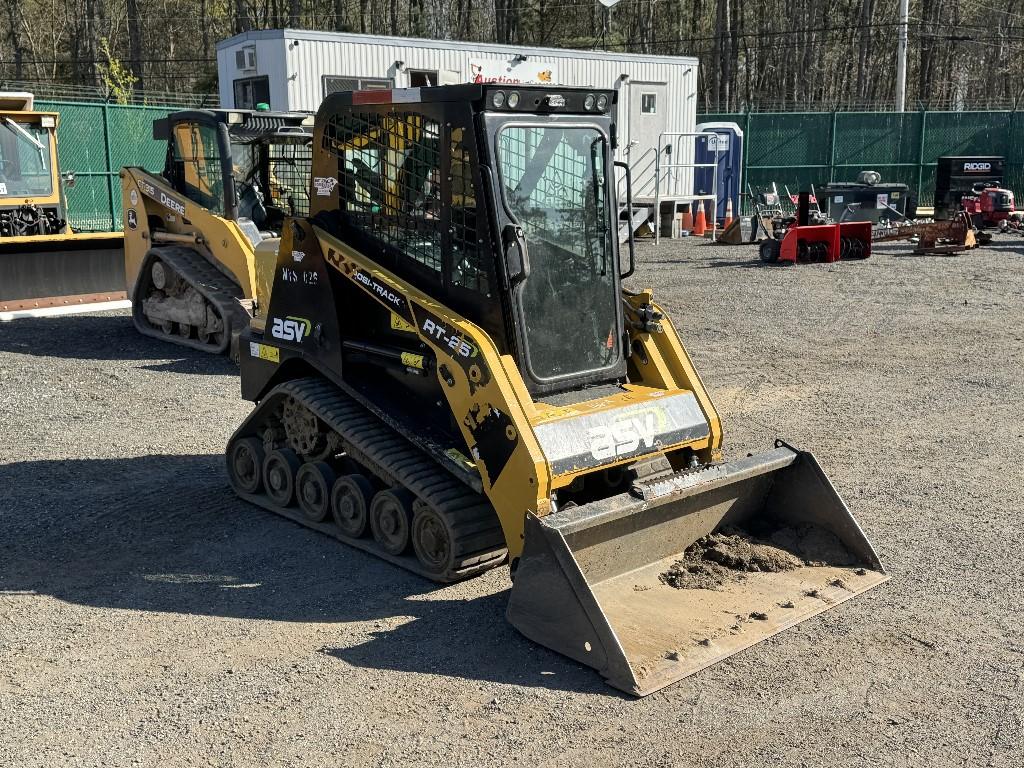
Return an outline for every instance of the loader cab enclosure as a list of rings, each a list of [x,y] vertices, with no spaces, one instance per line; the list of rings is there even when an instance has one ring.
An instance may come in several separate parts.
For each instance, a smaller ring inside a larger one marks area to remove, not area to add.
[[[615,93],[607,91],[562,89],[557,91],[487,88],[473,85],[415,90],[416,103],[392,103],[392,91],[331,95],[320,109],[322,131],[318,137],[312,215],[348,241],[379,252],[382,263],[479,322],[502,352],[513,356],[531,394],[545,394],[623,380],[627,372],[621,330],[620,272],[614,191],[612,115]]]
[[[287,217],[301,217],[309,214],[309,185],[313,115],[305,113],[282,113],[254,110],[199,110],[178,111],[153,122],[153,138],[166,144],[165,167],[160,175],[138,168],[125,168],[121,174],[124,217],[126,287],[133,301],[133,319],[139,332],[214,353],[235,351],[237,337],[256,311],[257,282],[271,278],[259,270],[260,254],[264,252],[271,271],[276,257],[278,234]]]
[[[59,113],[34,111],[34,95],[22,92],[1,92],[0,97],[0,312],[30,312],[55,307],[63,308],[123,298],[122,238],[118,232],[73,232],[69,223],[64,185],[74,186],[74,173],[61,174],[58,167],[57,140]],[[106,229],[108,224],[95,222],[99,228]],[[65,125],[73,137],[75,127]]]
[[[438,582],[468,578],[507,561],[514,579],[507,617],[524,635],[599,670],[611,684],[634,694],[647,694],[881,582],[886,577],[869,543],[810,454],[780,444],[767,453],[722,463],[720,418],[677,334],[649,290],[628,290],[622,283],[634,266],[633,244],[618,250],[618,210],[629,197],[629,170],[615,163],[614,92],[600,89],[470,84],[416,89],[331,94],[318,111],[314,132],[310,216],[290,219],[283,228],[272,284],[241,343],[242,395],[258,405],[227,444],[227,470],[240,496]]]

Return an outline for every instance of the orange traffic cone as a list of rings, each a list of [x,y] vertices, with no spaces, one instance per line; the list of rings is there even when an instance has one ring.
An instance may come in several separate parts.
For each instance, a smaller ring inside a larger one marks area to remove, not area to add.
[[[725,217],[723,227],[723,229],[727,229],[731,225],[733,218],[733,206],[731,196],[727,201],[725,212]]]
[[[691,211],[692,206],[682,213],[681,229],[692,233],[694,222],[693,215]]]
[[[694,222],[693,233],[694,236],[704,236],[706,229],[706,222],[703,201],[697,201],[697,214]]]

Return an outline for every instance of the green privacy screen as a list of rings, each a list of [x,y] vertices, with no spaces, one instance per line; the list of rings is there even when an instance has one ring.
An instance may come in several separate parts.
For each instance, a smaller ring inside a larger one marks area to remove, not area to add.
[[[141,166],[150,170],[163,169],[166,146],[152,139],[152,122],[176,110],[166,107],[126,106],[96,103],[53,101],[36,101],[37,111],[51,111],[61,113],[58,128],[58,156],[61,173],[74,172],[76,179],[75,187],[66,190],[69,223],[75,231],[111,231],[121,229],[121,203],[118,173],[121,167],[129,165]]]
[[[744,184],[788,186],[792,193],[831,181],[853,181],[861,169],[881,172],[883,181],[906,183],[917,192],[920,206],[933,204],[936,159],[942,155],[1004,155],[1007,160],[1007,187],[1024,189],[1024,118],[1014,111],[982,112],[921,112],[751,113],[699,115],[698,121],[733,121],[743,129],[745,138]],[[152,121],[176,110],[170,107],[126,106],[86,102],[36,101],[38,110],[59,112],[59,160],[62,172],[75,172],[77,185],[67,191],[69,220],[76,231],[107,231],[121,228],[119,169],[130,164],[157,171],[163,168],[165,147],[152,139]]]
[[[943,155],[1003,155],[1007,161],[1007,187],[1021,189],[1024,181],[1024,118],[1014,111],[989,111],[985,112],[921,112],[751,113],[698,115],[698,122],[724,121],[737,123],[745,134],[744,182],[763,187],[775,182],[781,192],[786,185],[793,193],[832,181],[854,181],[860,170],[878,170],[885,182],[905,183],[918,194],[920,206],[933,205],[936,159]]]

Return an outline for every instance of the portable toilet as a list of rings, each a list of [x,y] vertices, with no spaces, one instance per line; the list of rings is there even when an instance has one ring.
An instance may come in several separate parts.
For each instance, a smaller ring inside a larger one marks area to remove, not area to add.
[[[710,167],[697,167],[694,171],[694,192],[699,195],[716,194],[717,206],[716,217],[721,220],[725,219],[727,200],[732,200],[734,217],[740,215],[740,196],[742,184],[743,130],[734,122],[709,122],[696,124],[696,132],[701,135],[696,136],[695,164],[715,164],[717,155],[717,169]]]

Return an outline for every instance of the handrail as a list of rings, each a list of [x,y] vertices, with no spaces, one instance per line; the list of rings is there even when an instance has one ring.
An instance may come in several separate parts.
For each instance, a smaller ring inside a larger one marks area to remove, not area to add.
[[[714,149],[715,155],[715,163],[662,163],[662,157],[665,153],[667,137],[676,143],[683,137],[697,138],[703,136],[719,136],[712,132],[663,132],[659,135],[657,155],[655,161],[655,243],[660,242],[661,216],[661,209],[662,169],[670,171],[675,168],[713,168],[712,179],[713,195],[695,195],[693,188],[693,181],[691,177],[691,191],[690,200],[697,200],[714,199],[714,212],[712,216],[712,242],[716,240],[717,228],[717,212],[718,198],[717,175],[721,151],[720,142],[716,141]]]

